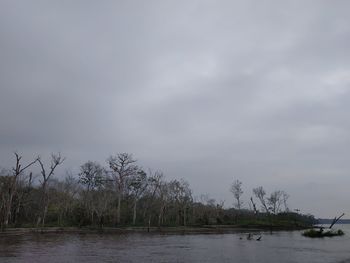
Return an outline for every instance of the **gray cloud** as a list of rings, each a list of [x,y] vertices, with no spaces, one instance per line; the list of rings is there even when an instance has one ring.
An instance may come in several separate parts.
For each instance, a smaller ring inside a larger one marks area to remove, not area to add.
[[[231,198],[228,187],[234,176],[244,182],[246,200],[251,196],[251,188],[263,184],[269,191],[281,188],[291,194],[291,206],[322,216],[332,216],[341,211],[350,212],[347,174],[350,169],[348,154],[350,143],[348,115],[350,95],[350,32],[348,12],[350,5],[347,1],[219,1],[98,1],[1,1],[0,6],[0,155],[2,167],[12,165],[11,153],[15,150],[22,151],[27,159],[36,154],[46,155],[53,151],[61,151],[67,157],[66,168],[76,169],[81,163],[89,159],[104,162],[109,154],[126,151],[134,153],[143,166],[162,169],[168,178],[187,178],[197,194],[207,192],[231,205]]]

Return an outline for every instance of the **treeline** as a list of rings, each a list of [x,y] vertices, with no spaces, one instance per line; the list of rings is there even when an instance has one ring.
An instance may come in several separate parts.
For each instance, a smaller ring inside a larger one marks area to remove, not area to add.
[[[12,169],[1,169],[0,174],[0,218],[1,228],[12,227],[76,226],[155,226],[176,226],[220,224],[282,224],[286,225],[295,224],[314,224],[314,216],[306,216],[295,213],[289,211],[287,204],[288,195],[282,191],[275,191],[268,196],[262,186],[254,189],[247,208],[243,207],[242,197],[243,191],[241,182],[237,180],[233,182],[230,189],[236,202],[235,208],[225,209],[224,202],[217,202],[205,195],[195,199],[188,182],[183,179],[166,180],[162,172],[158,171],[145,170],[138,166],[136,161],[131,154],[123,153],[108,157],[106,168],[97,162],[89,161],[81,165],[77,175],[67,174],[64,179],[59,180],[55,174],[57,170],[65,160],[60,154],[52,154],[50,163],[46,164],[39,156],[29,163],[23,163],[20,155],[15,152],[15,163]],[[35,175],[30,170],[36,165],[41,172]],[[259,208],[255,201],[259,202]]]

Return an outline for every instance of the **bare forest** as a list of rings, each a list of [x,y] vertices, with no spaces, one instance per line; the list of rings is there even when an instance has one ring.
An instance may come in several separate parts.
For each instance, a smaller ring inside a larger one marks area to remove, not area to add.
[[[226,190],[232,192],[232,200],[227,201],[230,205],[225,205],[225,201],[217,201],[206,194],[195,196],[188,182],[184,179],[167,179],[162,171],[141,168],[131,153],[121,153],[108,157],[105,164],[89,161],[81,164],[77,174],[66,172],[63,177],[64,171],[61,167],[65,159],[60,153],[52,154],[49,162],[45,163],[41,157],[34,158],[27,163],[23,161],[20,153],[15,153],[13,167],[0,169],[0,214],[1,230],[10,227],[45,227],[52,226],[99,227],[118,227],[127,226],[152,227],[226,225],[299,226],[315,223],[312,215],[302,215],[290,210],[288,206],[289,195],[280,189],[268,194],[261,185],[249,191],[243,189],[243,183],[236,179],[232,181],[231,187]],[[243,193],[245,193],[248,201],[243,201]]]

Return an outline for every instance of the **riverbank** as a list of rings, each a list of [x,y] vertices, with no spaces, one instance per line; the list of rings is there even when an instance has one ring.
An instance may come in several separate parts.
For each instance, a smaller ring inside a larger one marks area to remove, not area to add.
[[[171,227],[106,227],[102,228],[94,227],[55,227],[33,228],[8,228],[0,232],[0,237],[5,236],[23,235],[33,233],[43,233],[41,234],[50,233],[96,233],[115,234],[138,233],[144,233],[185,234],[193,234],[197,233],[200,234],[223,233],[243,233],[248,232],[271,231],[287,231],[308,229],[307,227],[301,226],[277,226],[255,225],[248,225],[244,226],[240,225],[203,225],[205,226]]]

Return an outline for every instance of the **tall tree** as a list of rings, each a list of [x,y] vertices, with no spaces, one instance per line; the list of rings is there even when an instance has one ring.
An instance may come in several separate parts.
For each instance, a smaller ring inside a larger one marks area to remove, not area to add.
[[[136,223],[137,209],[137,203],[139,199],[145,191],[147,188],[148,184],[148,180],[146,172],[144,172],[141,168],[135,175],[130,178],[128,185],[131,191],[131,193],[133,197],[133,225],[137,224]]]
[[[125,183],[125,179],[128,177],[136,174],[139,166],[135,165],[136,161],[131,154],[127,153],[120,153],[115,156],[110,156],[107,160],[108,165],[112,171],[113,178],[116,184],[117,196],[117,203],[116,220],[116,224],[119,225],[120,223],[121,199],[122,201]]]
[[[56,169],[56,168],[64,162],[65,158],[61,156],[60,152],[56,154],[52,153],[51,156],[50,166],[48,170],[46,170],[46,169],[41,158],[37,159],[40,165],[41,171],[42,180],[40,180],[41,186],[41,209],[40,214],[37,221],[37,226],[41,223],[42,226],[46,225],[45,224],[45,220],[49,203],[48,186],[49,179],[53,176]]]
[[[270,194],[270,197],[267,198],[267,202],[269,206],[269,208],[273,214],[277,214],[280,210],[281,205],[283,202],[283,198],[282,200],[283,194],[283,192],[278,190],[279,191],[275,191]]]
[[[177,217],[177,221],[178,225],[182,220],[182,223],[185,227],[187,224],[187,211],[189,203],[192,201],[192,192],[189,186],[188,182],[183,179],[179,180],[174,180],[170,182],[171,187],[171,191],[172,191],[176,207],[178,212]]]
[[[3,201],[1,216],[2,216],[1,221],[1,229],[4,229],[8,224],[11,218],[11,210],[14,197],[17,192],[17,185],[19,177],[23,174],[23,172],[38,161],[38,157],[24,166],[21,161],[23,157],[16,152],[14,154],[16,159],[15,164],[16,165],[12,168],[12,172],[7,173],[7,181],[4,185],[8,189],[4,189],[2,192],[2,203]]]
[[[158,190],[163,183],[164,177],[163,173],[159,171],[154,172],[154,173],[150,170],[149,169],[148,186],[146,190],[147,191],[146,195],[148,200],[147,203],[146,207],[144,211],[143,217],[145,221],[147,220],[148,228],[148,232],[149,231],[151,224],[152,215],[151,210],[155,201]],[[147,215],[147,219],[146,218]]]
[[[95,192],[98,188],[102,186],[104,179],[105,170],[98,162],[89,161],[81,165],[80,169],[79,178],[79,182],[86,187],[83,192],[83,202],[86,209],[89,215],[92,225],[94,222],[94,211],[95,213],[94,200]]]
[[[283,192],[282,195],[283,202],[284,208],[286,212],[289,212],[289,210],[287,202],[289,198],[289,196],[286,192],[282,191]]]
[[[265,199],[266,193],[263,187],[261,186],[258,187],[253,189],[253,192],[256,197],[257,197],[260,202],[262,207],[268,215],[269,213],[270,215],[269,207],[268,209],[267,203]]]
[[[236,200],[235,205],[235,207],[239,210],[240,210],[243,204],[243,200],[242,202],[241,197],[243,193],[242,186],[242,182],[237,179],[236,181],[235,179],[230,188],[230,190],[233,195],[235,200]]]
[[[158,192],[159,206],[158,223],[158,227],[160,227],[164,221],[165,214],[170,201],[170,185],[168,182],[161,180],[159,183]]]

